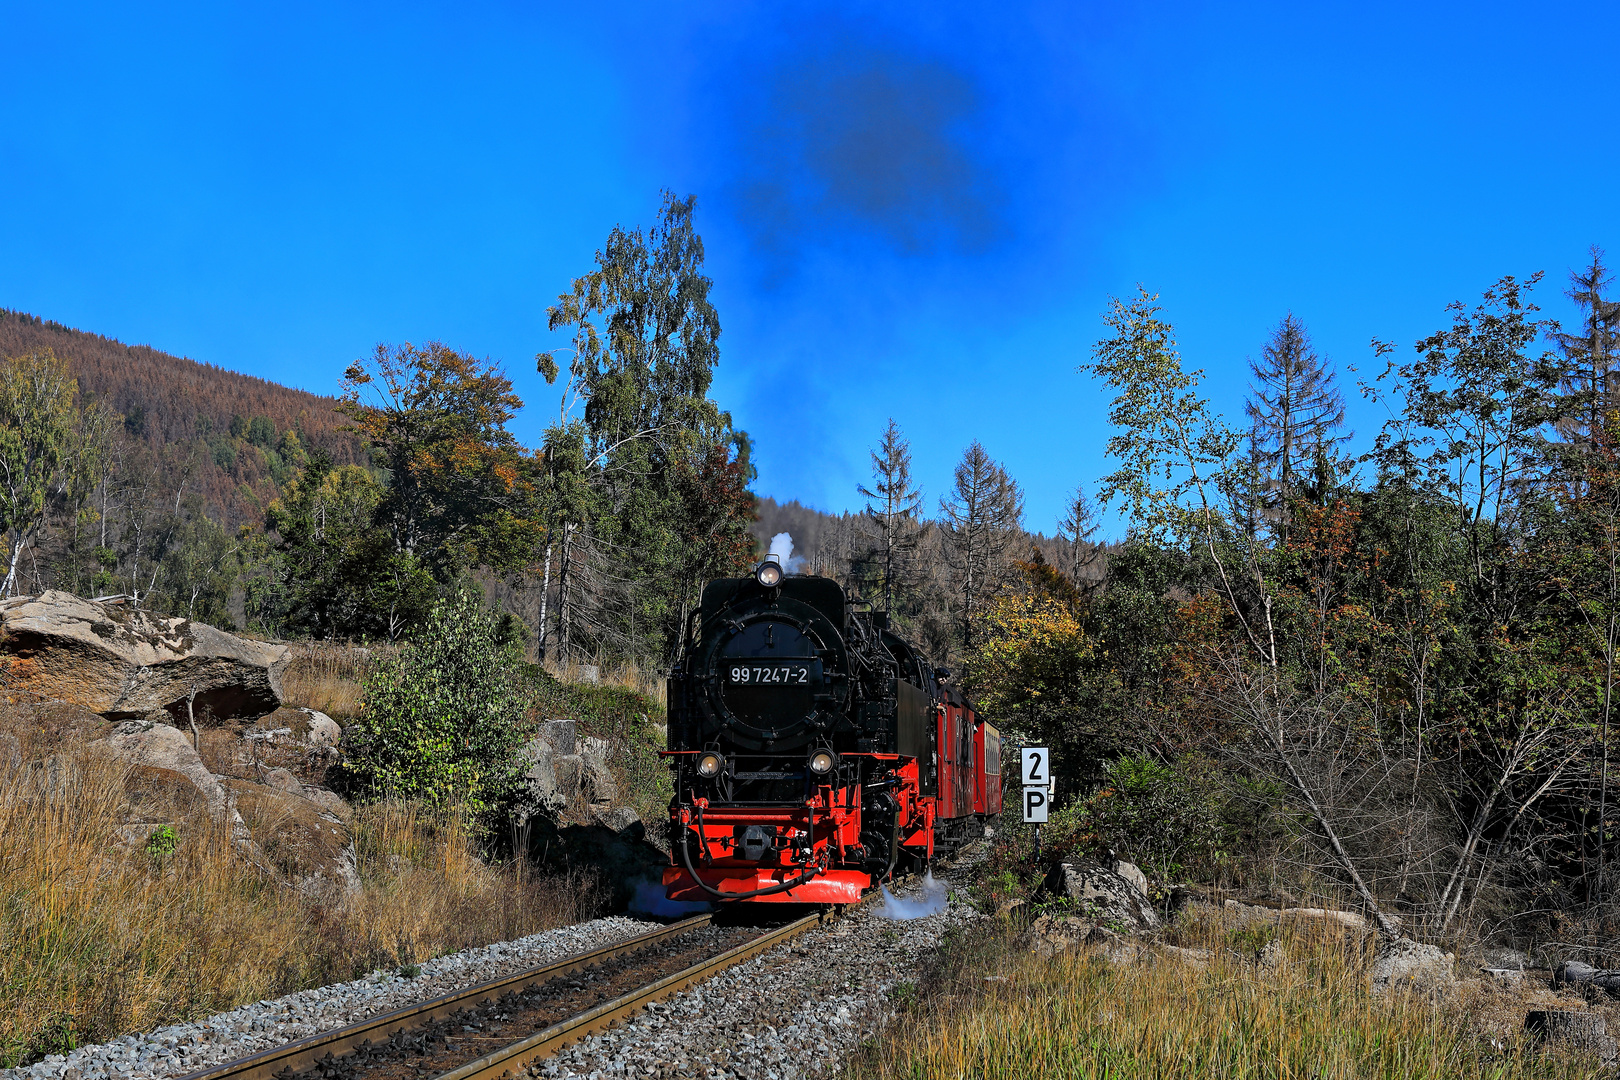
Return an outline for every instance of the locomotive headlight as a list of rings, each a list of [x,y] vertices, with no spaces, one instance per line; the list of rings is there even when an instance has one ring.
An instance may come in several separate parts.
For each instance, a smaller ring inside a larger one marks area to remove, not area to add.
[[[837,760],[832,751],[824,749],[814,751],[809,759],[808,766],[811,772],[819,776],[823,776],[831,772],[835,765]]]
[[[774,587],[780,583],[783,577],[783,569],[779,562],[773,558],[769,558],[760,564],[756,570],[755,577],[759,584],[767,588]]]
[[[724,765],[724,760],[718,753],[710,752],[705,752],[698,758],[697,765],[698,774],[705,778],[712,778],[720,774]]]

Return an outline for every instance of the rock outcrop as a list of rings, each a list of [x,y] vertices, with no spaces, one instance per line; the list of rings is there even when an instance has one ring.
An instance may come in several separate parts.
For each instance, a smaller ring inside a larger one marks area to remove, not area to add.
[[[1615,1038],[1607,1034],[1605,1017],[1599,1013],[1568,1010],[1537,1010],[1526,1013],[1525,1030],[1532,1038],[1541,1043],[1566,1046],[1573,1049],[1596,1052],[1605,1063],[1613,1065],[1620,1057],[1620,1049]]]
[[[50,591],[34,597],[20,597],[0,602],[0,646],[12,688],[41,697],[70,701],[115,720],[137,719],[161,708],[177,718],[185,717],[187,700],[195,693],[194,707],[218,719],[261,714],[275,709],[282,700],[281,674],[290,656],[287,646],[249,640],[201,623],[86,600],[64,592]]]
[[[1553,970],[1553,981],[1558,984],[1580,987],[1590,987],[1602,990],[1610,994],[1620,994],[1620,970],[1598,968],[1578,961],[1567,961]]]
[[[1128,876],[1094,861],[1056,864],[1049,873],[1043,887],[1047,893],[1073,900],[1081,912],[1104,923],[1115,923],[1127,930],[1150,930],[1158,928],[1162,921],[1143,890],[1138,888],[1131,878],[1145,879],[1134,865],[1127,863],[1117,864],[1120,869],[1127,869]]]
[[[520,749],[519,754],[525,764],[524,777],[525,787],[520,814],[524,820],[538,813],[557,814],[568,806],[568,798],[560,789],[554,744],[542,736],[529,741]]]
[[[178,784],[189,785],[202,800],[210,817],[241,824],[220,781],[204,765],[188,737],[173,727],[147,720],[128,720],[114,725],[108,734],[92,743],[132,766],[131,797],[139,803],[143,798],[143,787],[165,797]]]

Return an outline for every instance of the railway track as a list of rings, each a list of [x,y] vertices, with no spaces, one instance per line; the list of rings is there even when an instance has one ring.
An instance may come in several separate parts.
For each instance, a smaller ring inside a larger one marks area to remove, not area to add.
[[[341,1028],[187,1074],[177,1080],[496,1080],[636,1013],[645,1007],[787,941],[833,916],[819,912],[772,929],[716,925],[711,914],[696,916],[646,934],[461,990]]]

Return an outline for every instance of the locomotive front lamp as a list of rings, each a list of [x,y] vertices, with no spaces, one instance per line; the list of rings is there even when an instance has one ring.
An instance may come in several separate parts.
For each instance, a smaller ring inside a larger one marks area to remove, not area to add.
[[[836,757],[830,750],[823,749],[815,751],[810,757],[808,764],[811,771],[817,775],[823,776],[831,772],[836,763]]]
[[[698,774],[705,778],[712,778],[718,775],[723,770],[724,760],[719,754],[712,752],[706,752],[698,758],[697,767]]]
[[[773,555],[761,563],[756,570],[755,577],[759,584],[767,588],[775,587],[781,582],[783,575],[783,568]]]

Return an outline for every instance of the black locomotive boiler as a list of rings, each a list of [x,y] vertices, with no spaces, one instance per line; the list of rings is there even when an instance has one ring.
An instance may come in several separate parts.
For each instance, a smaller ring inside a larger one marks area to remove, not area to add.
[[[713,580],[704,589],[696,624],[669,684],[668,756],[674,773],[675,793],[670,806],[672,863],[664,872],[665,892],[671,899],[845,904],[904,866],[918,865],[982,832],[984,820],[1001,812],[999,734],[912,644],[892,630],[886,613],[864,610],[831,578],[788,574],[775,556],[768,556],[750,577]]]

